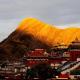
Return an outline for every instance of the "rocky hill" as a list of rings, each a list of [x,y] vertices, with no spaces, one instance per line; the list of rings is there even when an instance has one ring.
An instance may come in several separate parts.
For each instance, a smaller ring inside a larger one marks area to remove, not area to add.
[[[80,28],[76,28],[76,27],[64,29],[59,29],[55,26],[47,24],[43,22],[33,18],[26,18],[28,19],[24,19],[20,24],[18,28],[10,35],[4,40],[0,43],[0,60],[7,60],[5,59],[14,60],[19,59],[23,56],[26,51],[35,49],[36,48],[43,48],[47,50],[51,48],[53,48],[53,46],[60,44],[61,44],[65,43],[63,44],[68,45],[73,41],[74,41],[76,37],[80,40]]]

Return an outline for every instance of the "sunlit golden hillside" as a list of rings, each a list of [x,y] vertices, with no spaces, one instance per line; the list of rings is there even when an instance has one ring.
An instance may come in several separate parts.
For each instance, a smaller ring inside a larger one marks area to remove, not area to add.
[[[32,35],[36,38],[38,38],[38,39],[51,45],[52,45],[56,44],[54,45],[59,44],[65,44],[66,45],[70,44],[70,42],[74,41],[76,37],[77,38],[80,39],[80,28],[72,27],[64,29],[61,29],[57,28],[57,26],[47,24],[41,21],[34,18],[27,18],[23,20],[20,24],[18,28],[18,30],[25,31],[23,32],[28,33]]]

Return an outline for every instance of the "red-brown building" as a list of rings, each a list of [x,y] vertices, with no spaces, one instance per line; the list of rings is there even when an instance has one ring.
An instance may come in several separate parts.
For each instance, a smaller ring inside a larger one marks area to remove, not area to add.
[[[70,60],[72,61],[76,61],[78,57],[79,59],[80,57],[80,42],[76,37],[75,41],[74,41],[70,44],[68,52],[70,55]]]

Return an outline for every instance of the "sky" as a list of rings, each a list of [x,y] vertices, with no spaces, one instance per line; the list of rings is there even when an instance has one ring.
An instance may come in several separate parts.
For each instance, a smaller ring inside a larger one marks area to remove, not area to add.
[[[74,26],[80,27],[80,8],[79,10],[80,6],[80,0],[0,0],[0,41],[2,41],[4,39],[12,32],[17,28],[22,19],[29,17],[37,18],[38,19],[43,21],[44,22],[49,23],[49,24],[58,26],[60,28],[67,28],[65,27],[69,26],[67,27]]]

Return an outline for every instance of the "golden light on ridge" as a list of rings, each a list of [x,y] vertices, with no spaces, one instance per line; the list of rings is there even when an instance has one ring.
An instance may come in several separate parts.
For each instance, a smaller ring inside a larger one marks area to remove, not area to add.
[[[74,39],[75,41],[76,36],[79,40],[80,38],[80,28],[75,28],[75,27],[63,29],[59,29],[55,26],[50,25],[38,20],[34,18],[25,18],[20,24],[17,30],[25,31],[25,32],[30,34],[34,36],[36,38],[40,39],[40,40],[52,45],[59,43],[60,44],[64,43],[66,45],[70,44]]]

